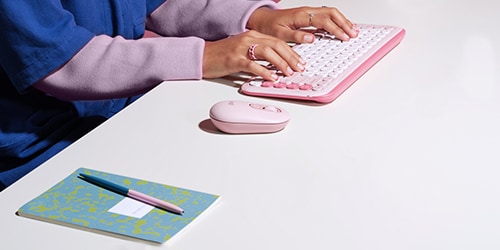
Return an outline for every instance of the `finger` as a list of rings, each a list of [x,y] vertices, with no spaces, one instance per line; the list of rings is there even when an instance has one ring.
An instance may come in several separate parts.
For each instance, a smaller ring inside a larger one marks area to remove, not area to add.
[[[328,7],[330,19],[330,22],[325,22],[327,23],[327,27],[324,27],[328,29],[328,26],[333,24],[337,27],[341,29],[344,33],[345,34],[352,38],[357,36],[358,32],[355,28],[351,21],[346,18],[338,9],[334,8],[333,9],[329,8]]]
[[[283,31],[282,31],[279,37],[286,41],[297,43],[313,43],[315,39],[315,36],[309,31],[287,29]]]
[[[331,17],[328,15],[322,14],[318,14],[314,16],[313,26],[314,25],[317,29],[322,29],[332,34],[337,38],[341,40],[346,41],[350,39],[352,37],[339,25],[344,25],[345,27],[345,24],[337,24],[336,22],[332,21]]]
[[[263,59],[267,61],[273,65],[280,71],[285,75],[289,76],[296,72],[302,72],[305,68],[305,61],[287,44],[279,40],[268,40],[262,42],[261,46],[255,47],[254,54],[259,58]]]
[[[243,69],[242,70],[242,71],[253,74],[254,75],[262,77],[264,80],[273,81],[277,81],[279,77],[278,76],[275,71],[269,70],[258,63],[254,61],[247,61],[247,63]]]
[[[276,66],[283,73],[288,76],[292,75],[295,72],[303,72],[305,69],[305,62],[292,48],[287,45],[282,45],[284,46],[279,46],[275,48],[267,54],[267,59],[271,64]]]
[[[334,8],[324,7],[317,8],[310,10],[318,12],[313,17],[311,21],[312,25],[318,28],[323,29],[332,34],[339,39],[346,41],[352,38],[357,37],[358,32],[353,25],[338,9]]]

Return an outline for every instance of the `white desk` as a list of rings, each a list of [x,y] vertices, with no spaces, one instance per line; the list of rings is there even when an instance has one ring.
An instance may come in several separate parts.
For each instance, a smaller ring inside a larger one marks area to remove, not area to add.
[[[207,121],[210,105],[225,99],[252,100],[256,98],[241,95],[229,81],[170,82],[162,85],[0,194],[0,230],[2,249],[177,249],[340,249],[344,250],[459,249],[500,249],[500,159],[497,152],[500,147],[500,34],[498,30],[500,2],[485,0],[474,1],[315,1],[320,5],[336,5],[355,22],[398,25],[407,28],[407,36],[400,45],[359,80],[337,100],[330,104],[321,106],[267,99],[256,100],[280,106],[291,112],[292,119],[287,128],[279,133],[264,135],[226,135],[215,132]],[[159,246],[105,236],[15,216],[14,212],[22,205],[66,176],[78,167],[87,167],[220,194],[223,198],[217,207],[172,242]],[[307,2],[283,0],[282,6],[297,6]]]

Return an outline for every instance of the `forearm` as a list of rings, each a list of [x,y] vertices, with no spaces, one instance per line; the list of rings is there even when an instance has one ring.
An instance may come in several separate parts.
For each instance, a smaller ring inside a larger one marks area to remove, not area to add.
[[[84,99],[91,100],[124,97],[143,93],[152,88],[164,80],[195,79],[202,79],[202,59],[204,43],[201,39],[192,37],[186,38],[149,38],[137,40],[126,40],[120,37],[112,38],[104,35],[95,37],[66,64],[33,86],[38,89],[50,95],[63,99],[73,100]]]
[[[216,40],[232,35],[238,34],[246,30],[248,21],[252,13],[257,9],[261,7],[278,8],[278,5],[273,1],[229,0],[168,0],[153,12],[147,19],[147,29],[155,32],[164,36],[195,36],[200,37],[206,40]]]
[[[185,37],[184,38],[162,37],[134,40],[126,40],[120,37],[96,36],[67,63],[34,85],[34,87],[50,95],[63,99],[73,100],[84,99],[88,100],[124,97],[143,93],[165,80],[196,79],[202,79],[202,67],[204,43],[202,39],[188,36],[196,36],[206,39],[216,39],[243,32],[246,28],[248,20],[255,9],[265,6],[271,8],[278,8],[274,1],[252,1],[196,0],[190,1],[168,0],[153,12],[149,17],[147,23],[147,29],[165,36]],[[179,10],[190,10],[186,13]]]

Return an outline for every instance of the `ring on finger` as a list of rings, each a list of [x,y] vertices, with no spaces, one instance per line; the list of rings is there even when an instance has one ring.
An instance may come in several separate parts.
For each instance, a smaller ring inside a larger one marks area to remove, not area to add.
[[[312,19],[315,14],[312,12],[307,14],[309,14],[309,26],[313,26],[312,23]]]
[[[255,54],[255,48],[259,45],[257,44],[251,44],[249,47],[248,52],[249,58],[252,60],[258,60],[258,59]]]

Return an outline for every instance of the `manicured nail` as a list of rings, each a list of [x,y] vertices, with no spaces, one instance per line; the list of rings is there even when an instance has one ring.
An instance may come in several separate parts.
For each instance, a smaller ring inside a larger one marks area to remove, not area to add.
[[[299,63],[303,65],[306,65],[307,62],[301,57],[299,59]]]
[[[305,68],[303,64],[302,63],[298,63],[297,66],[300,70],[300,71],[304,71]]]
[[[315,37],[313,36],[315,35],[309,34],[308,34],[304,36],[304,40],[306,43],[310,43],[314,42]]]
[[[287,67],[287,70],[288,74],[292,75],[294,72],[290,67]]]
[[[359,32],[359,31],[360,30],[355,27],[354,26],[351,32],[356,36],[358,36]]]

